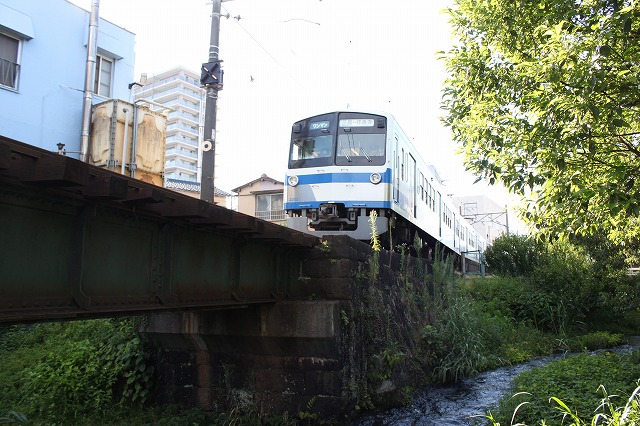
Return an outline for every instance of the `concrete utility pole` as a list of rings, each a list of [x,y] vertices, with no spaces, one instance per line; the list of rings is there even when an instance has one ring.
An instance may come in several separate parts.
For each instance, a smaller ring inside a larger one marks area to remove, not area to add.
[[[206,103],[204,129],[204,140],[202,148],[201,199],[213,203],[214,193],[216,121],[218,91],[223,89],[223,72],[221,68],[221,60],[219,60],[219,37],[221,9],[221,4],[222,0],[213,0],[211,23],[211,30],[208,62],[202,65],[200,82],[206,89]]]

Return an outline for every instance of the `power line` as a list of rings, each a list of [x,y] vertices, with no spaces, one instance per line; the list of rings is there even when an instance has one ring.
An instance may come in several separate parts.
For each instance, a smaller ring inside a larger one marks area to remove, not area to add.
[[[241,23],[240,25],[239,19],[233,19],[259,47],[277,64],[280,68],[288,74],[290,78],[298,84],[300,84],[294,76],[290,74],[288,70],[261,44]],[[223,9],[228,13],[230,13],[224,7],[223,5]]]

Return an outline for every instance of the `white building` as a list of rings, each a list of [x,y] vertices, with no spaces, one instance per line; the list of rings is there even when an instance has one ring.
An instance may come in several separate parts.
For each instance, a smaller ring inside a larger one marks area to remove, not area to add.
[[[134,97],[138,104],[145,104],[142,100],[153,101],[149,105],[152,110],[162,110],[164,106],[171,108],[168,116],[167,129],[165,167],[165,187],[199,197],[200,190],[202,153],[200,148],[203,140],[203,131],[205,111],[205,90],[200,86],[200,75],[181,66],[152,76],[148,76],[145,84],[141,87],[137,85],[132,88]]]

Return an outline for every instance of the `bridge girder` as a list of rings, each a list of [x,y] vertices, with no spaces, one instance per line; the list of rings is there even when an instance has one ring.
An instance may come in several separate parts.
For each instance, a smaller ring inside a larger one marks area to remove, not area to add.
[[[286,297],[291,287],[298,284],[300,253],[318,243],[316,238],[169,190],[4,138],[0,138],[0,253],[0,323],[8,323],[135,314],[163,310],[232,308],[249,304],[272,302]]]

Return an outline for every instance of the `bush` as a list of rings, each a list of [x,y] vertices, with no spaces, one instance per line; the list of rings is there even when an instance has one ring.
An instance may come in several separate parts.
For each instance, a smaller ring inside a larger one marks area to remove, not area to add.
[[[127,319],[109,319],[39,324],[31,326],[19,326],[5,327],[0,334],[0,412],[16,411],[24,414],[31,420],[49,423],[62,422],[66,423],[84,416],[97,416],[111,409],[116,402],[144,402],[151,386],[152,368],[148,366],[148,354],[143,343],[137,335],[139,319]]]
[[[496,275],[519,276],[525,276],[530,274],[538,263],[539,257],[541,252],[539,244],[531,237],[515,235],[514,234],[508,235],[505,234],[495,239],[491,245],[487,247],[484,254],[486,263],[491,273]]]
[[[603,331],[599,331],[597,332],[593,332],[585,335],[573,337],[574,338],[569,339],[569,348],[572,352],[589,351],[610,348],[623,344],[623,336],[620,334],[614,334]]]
[[[533,280],[521,277],[500,277],[473,281],[473,285],[469,286],[468,291],[474,299],[479,301],[483,306],[482,310],[491,315],[508,318],[518,323],[547,332],[559,332],[567,319],[564,307],[564,301],[553,294],[543,290],[536,286]]]
[[[594,273],[594,265],[583,250],[571,245],[563,239],[548,246],[530,278],[531,283],[538,293],[545,295],[545,301],[550,307],[544,326],[548,329],[557,333],[562,333],[572,326],[576,325],[576,321],[584,320],[588,311],[598,305],[601,283],[595,280]]]
[[[538,254],[525,256],[521,255],[509,257],[510,261],[503,264],[514,262],[513,258],[527,258],[527,267],[510,268],[527,274],[517,276],[503,275],[486,281],[478,280],[474,281],[474,288],[468,288],[473,297],[484,302],[487,312],[509,317],[541,330],[561,334],[565,333],[585,320],[589,312],[602,305],[602,297],[603,283],[595,279],[593,263],[584,251],[562,240],[544,246],[516,236],[498,238],[487,256],[487,262],[499,252],[506,249],[506,242],[518,242],[532,249],[536,248]],[[511,248],[516,251],[519,247]]]

